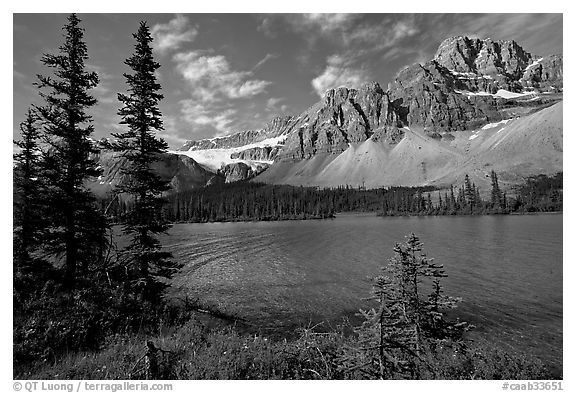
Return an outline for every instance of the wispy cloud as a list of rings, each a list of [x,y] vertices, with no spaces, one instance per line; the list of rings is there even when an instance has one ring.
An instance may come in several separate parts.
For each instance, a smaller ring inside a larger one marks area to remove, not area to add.
[[[229,107],[224,109],[220,107],[215,108],[210,105],[190,99],[181,101],[183,118],[189,123],[201,126],[209,126],[213,128],[217,131],[216,136],[221,136],[230,132],[234,122],[234,117],[237,112],[235,109]]]
[[[151,34],[154,40],[153,42],[154,48],[159,54],[164,54],[169,51],[179,49],[184,43],[193,41],[196,37],[198,33],[198,28],[195,26],[190,28],[188,18],[182,15],[178,14],[175,18],[164,24],[155,24],[151,30]]]
[[[253,74],[254,69],[270,59],[274,55],[267,56],[257,63],[256,67],[249,71],[242,71],[234,70],[225,56],[212,54],[205,51],[191,51],[174,55],[173,59],[176,64],[176,70],[188,84],[191,97],[180,101],[184,119],[190,124],[203,127],[211,127],[215,129],[218,135],[223,135],[229,132],[238,125],[237,118],[238,112],[236,104],[239,100],[250,98],[264,93],[271,82],[255,78]]]
[[[365,48],[373,52],[392,47],[398,44],[403,40],[419,33],[419,30],[415,23],[413,18],[406,17],[393,20],[389,18],[385,18],[379,23],[369,23],[359,24],[350,29],[343,37],[343,41],[348,47],[362,45],[369,45]]]
[[[334,88],[341,86],[352,87],[359,87],[361,84],[370,80],[369,74],[362,68],[354,68],[347,59],[339,55],[333,55],[328,57],[326,67],[322,73],[311,81],[312,85],[317,94],[322,97],[327,89]]]
[[[176,118],[168,115],[163,116],[164,129],[156,135],[163,139],[171,146],[177,147],[182,145],[186,142],[187,138],[180,135],[183,130],[178,126],[178,122]]]
[[[110,104],[117,103],[117,95],[118,89],[114,89],[113,86],[115,86],[115,77],[111,74],[105,71],[104,67],[99,66],[91,63],[87,63],[86,67],[89,71],[97,73],[99,78],[99,83],[91,92],[97,99],[99,103]]]
[[[333,13],[310,13],[306,14],[272,14],[260,16],[260,22],[257,30],[272,38],[277,36],[279,31],[284,28],[296,33],[300,33],[312,41],[316,40],[316,35],[332,35],[337,32],[346,31],[353,23],[355,19],[362,16],[359,14]]]
[[[461,19],[456,21],[452,30],[455,28],[459,30],[460,34],[474,36],[481,38],[486,38],[488,37],[499,40],[508,39],[514,39],[528,51],[532,51],[539,55],[562,52],[562,47],[550,49],[552,31],[548,28],[552,25],[559,25],[561,29],[563,22],[563,14],[531,14],[501,14],[463,15]],[[530,47],[525,47],[527,42],[531,42]]]
[[[207,55],[200,51],[191,51],[186,53],[178,53],[173,58],[176,63],[176,69],[192,87],[193,94],[197,95],[202,101],[206,102],[218,100],[222,98],[234,99],[251,97],[264,92],[271,82],[257,79],[251,79],[252,75],[252,71],[238,71],[232,70],[228,60],[222,55],[211,56]]]
[[[251,71],[253,72],[260,68],[261,67],[266,63],[269,61],[277,58],[281,56],[280,55],[267,53],[263,59],[262,59],[253,67]]]
[[[290,107],[285,103],[285,98],[279,97],[270,97],[266,102],[266,111],[271,113],[271,114],[275,116],[281,114],[286,114],[288,111]]]

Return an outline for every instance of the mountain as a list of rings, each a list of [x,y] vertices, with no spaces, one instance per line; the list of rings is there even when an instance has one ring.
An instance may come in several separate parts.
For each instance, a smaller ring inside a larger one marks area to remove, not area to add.
[[[542,173],[551,174],[562,170],[562,101],[552,106],[524,116],[487,124],[480,128],[452,133],[452,138],[437,138],[426,132],[422,126],[403,127],[403,137],[397,144],[391,145],[369,139],[357,144],[353,144],[340,155],[317,155],[310,159],[293,162],[277,162],[255,179],[262,182],[314,186],[330,186],[347,184],[355,186],[378,187],[384,185],[404,185],[408,186],[425,185],[446,186],[461,182],[467,173],[485,191],[489,190],[490,170],[496,170],[503,185],[521,183],[522,177]]]
[[[288,134],[292,132],[295,125],[298,121],[293,116],[275,117],[260,130],[251,130],[234,133],[227,136],[195,141],[188,141],[180,148],[172,153],[186,156],[191,158],[209,170],[216,171],[223,169],[227,164],[243,163],[248,164],[254,171],[259,167],[266,167],[274,161]]]
[[[172,189],[176,191],[182,191],[204,186],[209,183],[218,182],[223,182],[224,178],[209,171],[190,158],[183,156],[166,153],[161,155],[159,160],[153,164],[153,169],[165,180],[169,180]],[[99,155],[99,163],[104,173],[95,181],[88,186],[98,195],[103,196],[110,192],[115,186],[124,180],[124,175],[120,170],[126,163],[126,159],[118,153],[112,152],[104,149]]]
[[[563,60],[562,55],[536,56],[527,52],[514,41],[497,41],[459,36],[449,38],[441,43],[433,59],[423,64],[415,64],[400,70],[385,92],[377,82],[366,84],[357,89],[342,87],[328,90],[321,100],[297,116],[276,118],[260,130],[240,132],[224,137],[188,142],[174,153],[192,158],[208,170],[221,173],[229,181],[243,180],[255,176],[255,181],[283,184],[329,186],[348,185],[374,187],[396,185],[446,185],[460,181],[466,171],[482,182],[491,169],[497,170],[502,181],[520,181],[521,177],[539,173],[551,173],[562,169],[562,112]]]

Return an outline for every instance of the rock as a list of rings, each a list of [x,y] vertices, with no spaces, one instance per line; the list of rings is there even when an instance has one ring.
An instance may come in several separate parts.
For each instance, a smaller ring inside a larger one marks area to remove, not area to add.
[[[496,99],[490,96],[467,96],[458,92],[457,88],[462,87],[449,70],[433,59],[423,65],[416,64],[400,71],[395,80],[389,86],[388,94],[398,115],[410,126],[415,125],[421,126],[431,132],[461,130],[470,129],[494,120],[501,120],[502,116],[498,111],[498,104]]]
[[[364,142],[377,132],[379,140],[386,140],[389,131],[402,125],[388,96],[376,81],[362,86],[360,89],[351,89],[344,87],[328,90],[324,95],[322,100],[300,116],[301,119],[307,119],[298,128],[296,132],[289,134],[284,146],[278,155],[278,161],[291,161],[309,158],[318,154],[338,154],[344,151],[352,144]]]
[[[521,78],[526,68],[532,61],[532,55],[528,53],[513,40],[495,41],[489,38],[482,40],[459,36],[446,39],[439,46],[434,58],[439,64],[451,71],[464,74],[469,73],[478,75],[489,76],[499,84],[500,88],[511,87],[513,83]]]
[[[230,154],[232,159],[238,159],[250,161],[273,161],[276,157],[279,151],[279,147],[264,146],[266,147],[259,147],[251,148],[234,153]]]
[[[549,55],[539,60],[532,65],[527,67],[522,77],[521,82],[523,86],[549,91],[551,90],[558,91],[562,91],[563,85],[563,55]]]
[[[291,126],[295,120],[293,116],[281,116],[273,119],[269,122],[260,130],[250,130],[238,132],[227,136],[206,139],[195,141],[194,140],[188,141],[181,147],[178,150],[182,151],[212,149],[221,148],[232,148],[244,146],[253,143],[280,136],[292,130]]]
[[[254,169],[250,166],[242,162],[232,163],[225,166],[219,171],[221,175],[225,178],[225,182],[228,183],[247,180],[250,179],[264,171],[268,166],[264,164],[256,166]]]

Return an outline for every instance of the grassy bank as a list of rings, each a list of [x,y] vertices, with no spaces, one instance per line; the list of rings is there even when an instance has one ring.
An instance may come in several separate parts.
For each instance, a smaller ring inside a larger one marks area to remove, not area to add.
[[[21,370],[15,370],[14,379],[145,379],[153,377],[159,379],[364,379],[373,377],[360,369],[352,369],[345,366],[345,359],[349,348],[356,348],[361,345],[356,334],[347,334],[353,329],[346,322],[329,332],[318,332],[313,328],[301,328],[296,337],[289,339],[274,339],[258,334],[241,333],[233,326],[209,328],[207,323],[197,315],[179,326],[160,326],[157,334],[146,334],[118,335],[110,338],[100,351],[70,353],[54,361],[45,361]],[[562,377],[550,371],[541,361],[518,354],[508,353],[487,344],[455,342],[446,341],[441,345],[426,350],[418,367],[416,378],[423,379],[556,379]],[[152,342],[156,349],[157,369],[151,374],[145,355],[149,352],[147,342]]]

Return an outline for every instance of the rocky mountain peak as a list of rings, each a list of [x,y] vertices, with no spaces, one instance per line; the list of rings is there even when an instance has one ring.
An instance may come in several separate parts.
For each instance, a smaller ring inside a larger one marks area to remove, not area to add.
[[[348,149],[350,144],[361,143],[372,137],[394,143],[401,132],[398,130],[399,120],[386,93],[376,81],[361,85],[359,89],[344,87],[333,88],[326,91],[321,102],[311,108],[300,116],[298,126],[294,128],[297,132],[290,133],[286,141],[285,146],[278,156],[280,160],[298,160],[312,157],[317,154],[338,154]]]
[[[470,38],[463,36],[449,37],[441,43],[434,57],[437,62],[448,69],[452,71],[463,73],[475,73],[485,75],[504,75],[509,76],[515,79],[519,79],[528,65],[532,62],[532,55],[524,50],[519,44],[512,40],[499,41],[495,41],[490,38],[482,39],[474,38]]]

